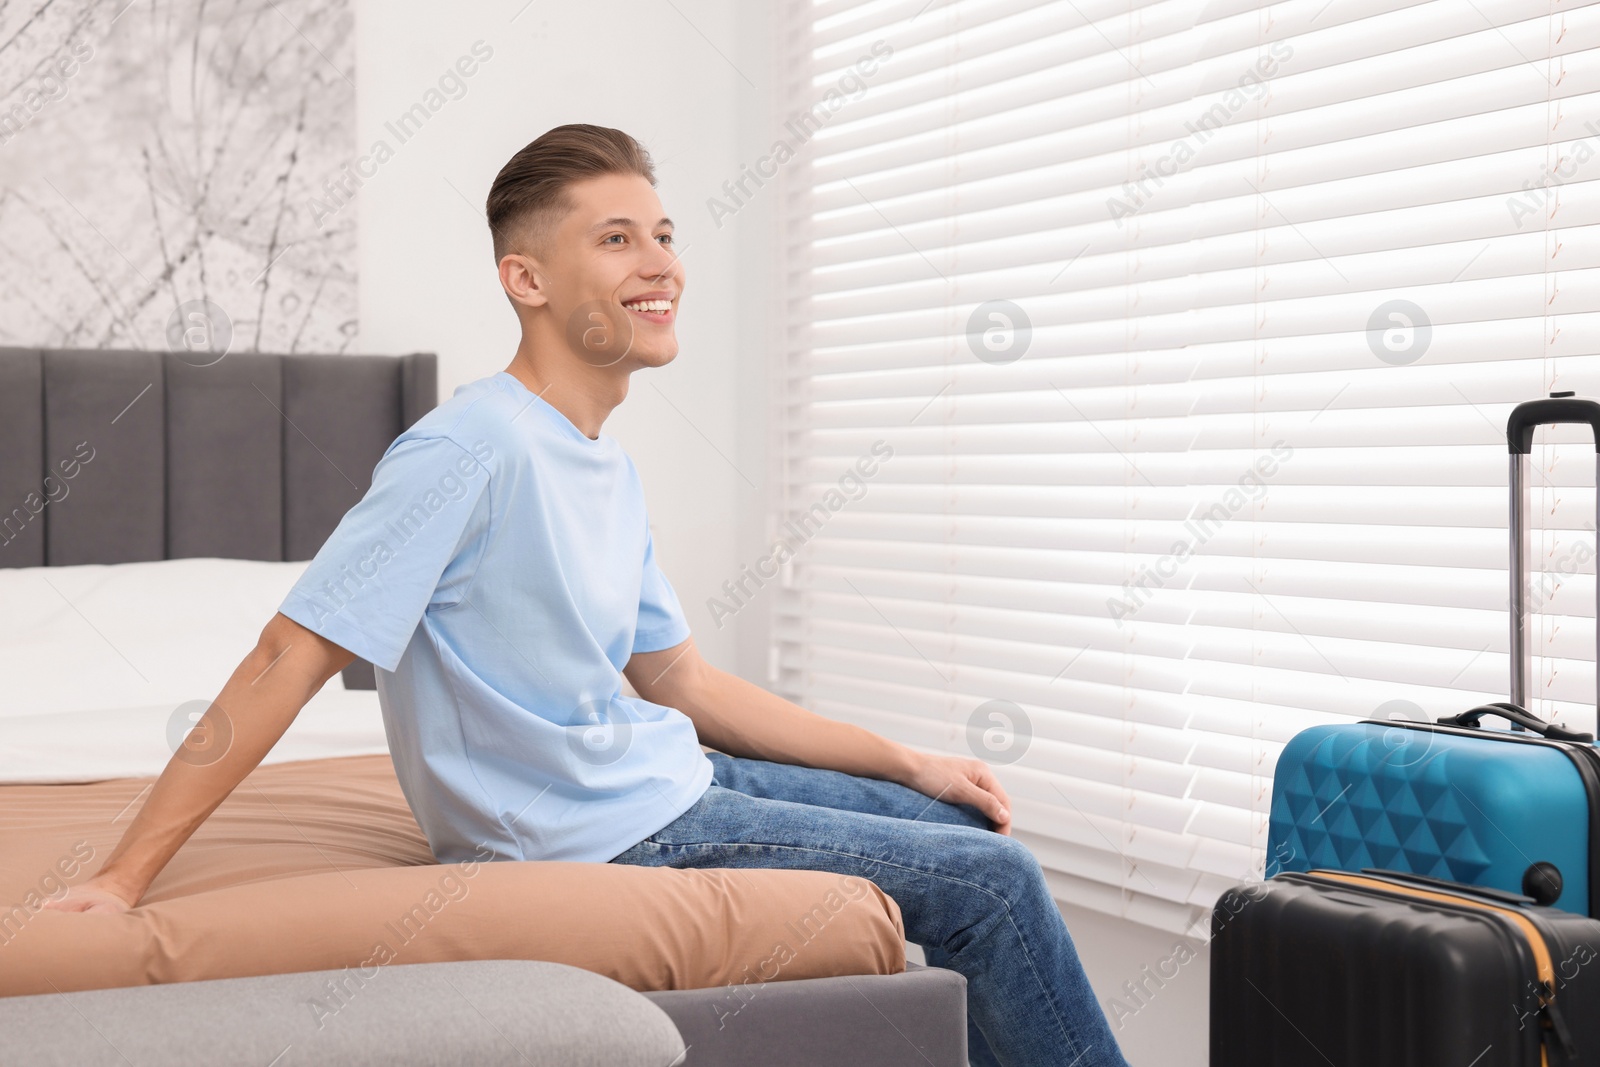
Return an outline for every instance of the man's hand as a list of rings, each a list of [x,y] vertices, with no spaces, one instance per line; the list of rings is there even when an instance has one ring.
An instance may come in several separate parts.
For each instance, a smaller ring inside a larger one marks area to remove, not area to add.
[[[1011,832],[1010,799],[989,766],[981,760],[916,752],[909,776],[902,783],[926,795],[947,803],[968,805],[977,809],[991,820],[995,832],[1009,836]]]
[[[44,910],[55,910],[69,912],[120,914],[129,910],[132,903],[108,885],[100,883],[92,878],[80,885],[70,887],[65,895],[47,900],[43,906]]]

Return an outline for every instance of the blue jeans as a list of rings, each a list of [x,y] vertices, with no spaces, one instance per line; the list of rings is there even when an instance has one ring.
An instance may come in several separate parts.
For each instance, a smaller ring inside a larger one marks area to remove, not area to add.
[[[870,879],[900,905],[908,940],[923,947],[929,964],[958,970],[968,981],[969,1059],[974,1066],[1128,1067],[1092,991],[1037,861],[1022,844],[989,830],[987,820],[974,809],[941,803],[897,784],[829,771],[711,754],[715,778],[706,793],[678,819],[614,859],[615,863],[686,868],[788,868],[834,872]]]

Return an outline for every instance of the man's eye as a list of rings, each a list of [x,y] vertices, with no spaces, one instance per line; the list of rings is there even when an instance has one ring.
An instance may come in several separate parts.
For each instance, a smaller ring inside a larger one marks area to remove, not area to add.
[[[613,234],[605,238],[605,242],[620,242],[625,240],[624,235],[618,234]]]
[[[674,243],[673,234],[663,234],[656,239],[663,244],[669,246]]]

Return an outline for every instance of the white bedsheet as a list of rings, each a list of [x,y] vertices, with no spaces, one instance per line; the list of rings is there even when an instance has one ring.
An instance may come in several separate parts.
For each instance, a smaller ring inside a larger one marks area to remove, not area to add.
[[[57,712],[48,714],[0,717],[0,783],[64,783],[158,775],[172,756],[174,729],[180,739],[184,731],[173,725],[175,708],[171,703],[150,706]],[[337,678],[307,704],[263,762],[275,763],[318,758],[384,753],[388,751],[376,692],[340,689]]]

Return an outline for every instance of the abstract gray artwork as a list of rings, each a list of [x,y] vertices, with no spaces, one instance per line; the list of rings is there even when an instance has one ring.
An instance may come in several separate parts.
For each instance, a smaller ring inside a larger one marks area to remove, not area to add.
[[[0,309],[0,344],[61,347],[342,352],[357,342],[355,210],[313,213],[310,205],[355,154],[352,14],[349,0],[0,0]]]

